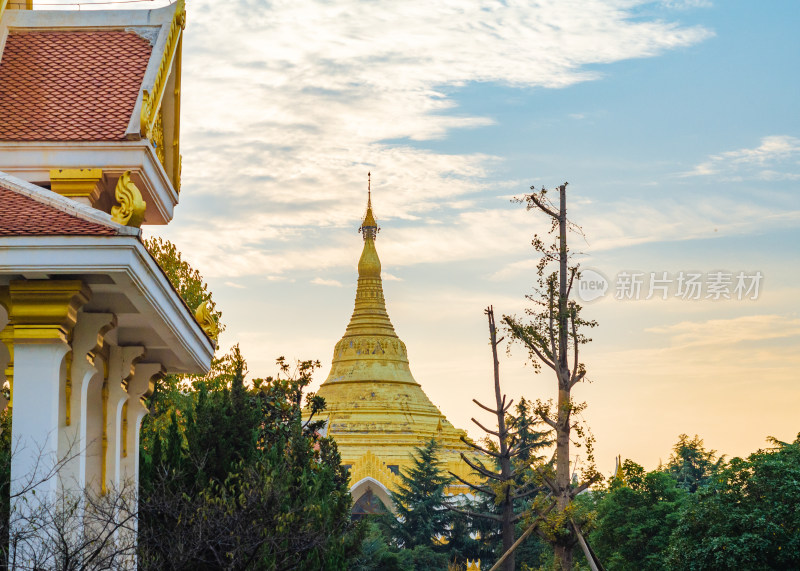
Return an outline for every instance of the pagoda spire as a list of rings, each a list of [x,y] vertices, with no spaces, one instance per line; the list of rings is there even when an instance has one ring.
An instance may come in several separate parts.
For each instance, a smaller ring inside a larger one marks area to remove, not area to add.
[[[387,312],[381,278],[381,264],[375,245],[377,234],[380,229],[373,214],[371,202],[371,175],[368,174],[368,197],[366,213],[359,228],[364,240],[362,253],[358,263],[358,279],[354,310],[343,337],[334,350],[333,364],[329,380],[357,379],[416,383],[409,369],[405,344],[398,338]]]
[[[380,229],[377,224],[372,211],[371,198],[371,172],[368,172],[368,199],[366,213],[358,232],[362,233],[362,235],[365,241],[369,239],[375,240]]]

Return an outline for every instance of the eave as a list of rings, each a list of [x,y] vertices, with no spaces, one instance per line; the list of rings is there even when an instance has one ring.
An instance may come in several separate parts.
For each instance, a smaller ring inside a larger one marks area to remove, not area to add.
[[[168,373],[205,373],[209,369],[214,350],[214,346],[169,282],[155,261],[137,238],[130,236],[96,237],[44,236],[40,237],[7,237],[0,239],[0,285],[7,284],[10,280],[24,278],[52,279],[57,278],[82,279],[92,289],[92,299],[82,310],[92,312],[112,312],[118,316],[118,345],[141,345],[147,348],[146,360],[162,363]]]
[[[37,185],[49,186],[50,170],[56,165],[60,168],[101,168],[108,179],[110,188],[114,188],[116,181],[123,172],[130,169],[132,178],[141,191],[147,206],[144,224],[166,224],[172,219],[179,197],[161,163],[147,140],[114,142],[30,142],[0,141],[0,170]]]

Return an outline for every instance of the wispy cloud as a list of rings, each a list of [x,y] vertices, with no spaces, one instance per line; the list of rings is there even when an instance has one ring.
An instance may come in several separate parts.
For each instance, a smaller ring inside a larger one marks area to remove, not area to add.
[[[482,192],[500,159],[480,154],[450,154],[419,148],[418,142],[451,136],[454,130],[490,125],[494,119],[458,111],[453,93],[470,82],[558,88],[601,77],[593,65],[651,56],[699,42],[712,35],[707,29],[636,16],[630,1],[568,3],[559,1],[499,3],[485,0],[469,3],[381,0],[367,4],[354,0],[333,3],[313,0],[234,0],[223,3],[210,0],[194,0],[189,7],[183,62],[182,141],[184,156],[183,192],[204,199],[203,216],[179,217],[163,233],[219,271],[243,274],[258,266],[276,274],[288,268],[277,250],[315,250],[308,228],[352,225],[354,210],[362,208],[366,171],[372,170],[376,209],[382,219],[442,221],[443,203],[450,213],[475,210],[473,197]]]
[[[683,177],[720,175],[726,180],[734,178],[740,180],[748,179],[775,180],[800,180],[800,139],[786,135],[775,135],[761,138],[761,143],[758,147],[733,150],[710,156],[707,160],[695,166],[691,171],[683,173]]]
[[[318,285],[327,286],[339,287],[343,287],[343,285],[340,281],[332,279],[324,279],[319,277],[315,277],[317,278],[312,279],[310,283]]]
[[[327,227],[302,229],[298,226],[271,230],[259,227],[260,213],[244,215],[234,223],[212,219],[170,230],[168,236],[180,244],[189,244],[193,261],[208,277],[256,275],[279,276],[299,271],[354,267],[360,253],[360,241],[355,231],[357,224],[351,211],[349,215],[350,228]],[[656,242],[672,242],[746,234],[784,226],[796,226],[800,221],[800,210],[777,211],[752,200],[737,200],[721,197],[698,198],[690,203],[667,197],[656,200],[629,200],[599,203],[576,200],[572,216],[581,223],[589,242],[575,241],[574,248],[587,252],[597,252]],[[545,219],[510,205],[507,207],[442,214],[443,224],[431,224],[425,219],[412,220],[402,224],[385,223],[378,240],[378,251],[386,267],[401,267],[427,263],[443,263],[487,259],[507,264],[491,277],[495,280],[501,280],[531,269],[534,265],[525,259],[531,254],[530,239],[533,233],[545,233],[549,227]]]
[[[644,331],[668,336],[668,346],[673,350],[701,349],[710,345],[720,345],[730,347],[743,343],[776,339],[800,339],[800,319],[775,314],[746,316],[730,319],[719,319],[703,321],[683,321],[669,326],[648,328]]]
[[[699,8],[709,8],[714,4],[709,0],[662,0],[662,4],[666,7],[671,9],[684,10]]]

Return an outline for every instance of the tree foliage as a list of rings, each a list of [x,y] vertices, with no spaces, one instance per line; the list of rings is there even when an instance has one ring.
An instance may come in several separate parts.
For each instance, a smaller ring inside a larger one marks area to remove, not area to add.
[[[144,245],[157,262],[164,273],[181,298],[193,312],[205,301],[209,301],[211,312],[216,321],[220,324],[221,312],[216,310],[211,293],[201,274],[186,261],[181,253],[173,243],[158,236],[144,240]],[[220,331],[224,330],[221,323]]]
[[[232,384],[210,391],[208,387],[220,384],[218,378],[194,381],[194,398],[180,416],[189,419],[182,427],[176,409],[172,409],[165,443],[157,431],[148,432],[149,442],[143,444],[143,497],[141,503],[141,562],[144,569],[341,569],[356,552],[362,536],[359,528],[350,522],[350,499],[347,476],[333,440],[319,436],[317,422],[304,423],[301,417],[301,397],[317,364],[309,361],[299,363],[293,372],[285,359],[278,360],[282,372],[276,378],[256,379],[248,391],[244,386],[244,361],[236,349],[230,359]]]
[[[447,537],[453,515],[446,508],[448,500],[445,494],[445,488],[451,481],[451,477],[444,473],[438,456],[439,444],[432,438],[422,446],[415,448],[412,467],[401,469],[398,488],[391,492],[391,498],[396,511],[395,517],[387,516],[387,525],[393,542],[399,547],[410,549],[420,546],[430,548],[440,553],[444,551],[441,540]]]
[[[304,423],[301,416],[301,399],[319,362],[303,361],[293,366],[283,358],[278,359],[279,375],[246,383],[247,365],[237,345],[227,354],[214,359],[210,373],[202,376],[168,376],[159,382],[149,402],[150,414],[144,419],[140,442],[140,569],[270,569],[342,569],[358,550],[362,537],[361,528],[351,523],[347,472],[342,468],[335,442],[318,434],[322,423],[312,419]],[[170,242],[154,239],[145,243],[190,309],[212,299],[206,283]],[[324,400],[310,393],[307,400],[314,415],[324,408]],[[222,314],[211,309],[217,321]]]
[[[592,545],[607,568],[623,571],[653,571],[668,570],[665,560],[671,534],[678,523],[681,509],[687,493],[679,487],[673,474],[659,470],[646,473],[642,467],[627,459],[622,466],[623,480],[613,479],[610,488],[597,503],[596,529],[590,536]]]
[[[673,448],[673,452],[665,469],[674,476],[679,487],[694,494],[699,488],[707,486],[714,475],[720,470],[724,463],[724,458],[717,458],[714,450],[705,450],[703,440],[696,435],[691,439],[685,434],[681,434],[678,441]]]
[[[756,570],[800,568],[800,447],[800,433],[793,443],[785,443],[772,439],[773,447],[753,453],[747,459],[735,458],[704,488],[699,489],[688,501],[673,536],[669,553],[669,567],[676,570],[725,569],[747,569]]]

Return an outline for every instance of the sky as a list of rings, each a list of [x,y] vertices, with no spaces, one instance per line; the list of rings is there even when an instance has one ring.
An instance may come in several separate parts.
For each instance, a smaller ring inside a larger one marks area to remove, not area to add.
[[[361,240],[357,230],[365,208],[367,171],[372,171],[373,207],[382,230],[377,241],[389,314],[408,350],[414,377],[451,422],[478,438],[484,435],[469,419],[489,420],[471,401],[494,398],[485,308],[491,304],[498,315],[522,315],[536,278],[532,236],[548,231],[546,218],[510,202],[534,186],[552,188],[568,180],[569,217],[584,231],[569,238],[589,279],[581,296],[592,298],[591,281],[606,293],[585,303],[584,315],[599,322],[582,354],[590,381],[576,386],[573,397],[589,404],[581,419],[593,431],[598,469],[610,475],[618,453],[651,469],[667,459],[680,433],[697,434],[718,453],[742,457],[765,445],[767,436],[792,441],[800,430],[800,193],[800,34],[800,4],[793,1],[619,0],[334,1],[188,0],[183,62],[182,121],[183,185],[173,223],[146,231],[172,240],[207,280],[223,317],[222,351],[239,342],[253,378],[273,374],[277,356],[321,360],[315,387],[327,377],[332,352],[352,313]],[[502,387],[509,397],[545,400],[556,396],[553,374],[534,372],[520,346],[501,356]],[[577,449],[576,463],[586,462],[585,451]]]

